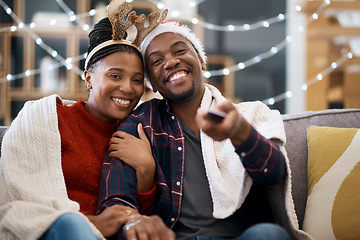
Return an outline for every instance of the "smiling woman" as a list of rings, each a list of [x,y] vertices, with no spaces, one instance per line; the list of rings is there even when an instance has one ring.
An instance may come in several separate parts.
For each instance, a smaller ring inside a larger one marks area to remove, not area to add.
[[[133,24],[132,20],[137,19],[136,13],[132,11],[130,20],[125,23],[121,20],[131,12],[131,6],[120,0],[114,0],[109,6],[109,17],[99,21],[89,35],[90,44],[85,69],[85,83],[89,91],[88,101],[79,100],[76,102],[62,99],[56,94],[34,101],[28,101],[13,122],[4,136],[1,155],[0,179],[2,190],[0,197],[0,220],[0,239],[23,239],[40,240],[74,239],[81,240],[104,239],[117,233],[125,223],[134,218],[143,217],[137,210],[145,213],[147,205],[141,205],[136,209],[125,206],[110,206],[97,216],[97,204],[101,171],[105,154],[109,148],[109,142],[119,123],[127,117],[138,103],[144,91],[144,71],[142,59],[138,46],[123,39],[126,35],[126,30]],[[140,172],[137,176],[138,185],[143,192],[138,194],[140,202],[144,199],[151,202],[155,196],[154,180],[155,166],[148,140],[140,126],[138,130],[141,138],[131,138],[132,145],[126,145],[126,151],[129,155],[128,164],[135,169],[140,169],[136,160],[142,159],[142,166],[148,170],[144,173]],[[158,219],[149,217],[138,223],[146,226]],[[118,22],[127,25],[114,26]],[[118,28],[123,30],[118,35]],[[164,226],[165,231],[172,232]],[[121,21],[116,20],[120,15]]]

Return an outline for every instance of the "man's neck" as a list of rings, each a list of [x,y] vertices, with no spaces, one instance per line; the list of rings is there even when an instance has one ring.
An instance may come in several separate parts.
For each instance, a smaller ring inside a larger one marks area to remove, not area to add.
[[[197,96],[192,99],[189,101],[178,103],[180,102],[170,102],[170,107],[172,112],[178,117],[180,121],[186,125],[193,131],[196,136],[200,136],[200,130],[195,120],[196,115],[197,111],[200,106],[203,95],[203,93],[201,96]]]

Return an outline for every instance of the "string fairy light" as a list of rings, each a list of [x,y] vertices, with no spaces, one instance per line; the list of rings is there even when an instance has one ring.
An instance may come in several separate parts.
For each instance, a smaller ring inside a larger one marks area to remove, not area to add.
[[[89,25],[84,23],[81,18],[78,18],[76,14],[62,1],[64,0],[56,0],[56,1],[58,4],[64,11],[68,16],[70,21],[73,22],[75,21],[77,24],[81,26],[84,31],[88,31],[90,27],[89,26]]]
[[[302,85],[302,89],[303,91],[307,91],[308,87],[309,87],[314,84],[321,80],[328,75],[337,68],[339,67],[349,59],[353,58],[353,54],[354,53],[348,52],[345,54],[336,61],[331,63],[331,65],[318,74],[312,78],[308,80]],[[264,103],[268,105],[272,105],[287,98],[288,98],[292,97],[292,93],[291,91],[287,91],[287,92],[279,94],[279,95],[261,101]]]
[[[232,25],[224,26],[215,25],[201,21],[196,18],[192,18],[191,21],[194,24],[198,24],[213,30],[222,31],[245,31],[254,30],[260,27],[269,27],[271,24],[285,20],[285,15],[279,14],[278,16],[251,24],[245,24],[241,26],[236,26]],[[43,42],[44,41],[32,31],[30,31],[36,43],[49,53],[54,58],[64,64],[56,64],[49,66],[53,69],[65,66],[68,70],[72,69],[77,72],[78,75],[82,77],[82,72],[78,67],[73,68],[73,65],[67,62],[64,58],[59,55],[57,51],[51,48]],[[81,19],[86,17],[93,16],[96,14],[107,10],[107,6],[97,10],[93,9],[86,13],[75,15],[73,11],[61,0],[55,0],[69,17],[69,21],[74,21],[81,26],[83,30],[88,30],[88,28]],[[35,23],[31,23],[28,25],[24,24],[19,18],[16,22],[20,22],[19,26],[13,26],[0,29],[0,31],[24,31],[32,30],[39,27],[50,25],[54,25],[58,23],[54,20],[50,20],[50,22],[39,25],[35,25]],[[0,78],[0,83],[7,81],[14,80],[40,73],[40,69],[34,69],[32,70],[27,70],[29,74],[22,73],[13,75],[8,74],[6,78]],[[72,58],[74,62],[79,61],[87,57],[84,53],[80,55]],[[254,59],[256,63],[261,61],[262,55],[267,55],[267,53],[257,55]],[[1,0],[0,3],[4,4],[3,8],[8,9],[9,13],[13,11]],[[230,73],[228,69],[222,69],[221,72],[226,75]],[[246,66],[250,66],[252,61],[251,59],[245,62]],[[198,5],[206,0],[196,1],[196,5]],[[211,75],[211,72],[206,74],[206,76]],[[214,72],[213,75],[219,75],[218,73]],[[18,18],[14,14],[13,19]],[[239,63],[240,69],[242,63]],[[229,69],[233,71],[233,67]],[[271,48],[276,50],[276,47]],[[255,60],[260,58],[260,61]],[[131,2],[131,0],[126,1]]]
[[[230,24],[225,26],[218,25],[210,23],[200,20],[196,17],[192,18],[184,18],[184,20],[187,20],[196,25],[197,24],[201,26],[210,30],[219,31],[231,32],[242,31],[248,31],[255,30],[259,28],[269,28],[273,24],[286,20],[286,14],[281,13],[276,16],[268,19],[263,20],[253,23],[247,23],[240,25],[234,25]],[[98,13],[100,13],[107,10],[106,6],[98,10],[92,9],[86,13],[75,15],[73,11],[61,0],[56,0],[66,13],[69,17],[69,21],[78,23],[85,31],[89,30],[89,25],[85,24],[81,19],[86,17],[93,16]],[[23,27],[13,26],[0,28],[0,32],[11,31],[13,32],[18,31],[25,30],[28,28],[34,29],[40,27],[48,26],[57,24],[59,22],[51,22],[56,20],[50,20],[50,22],[41,24],[35,26],[35,22],[28,25],[23,24]],[[176,10],[173,13],[172,17],[179,17],[182,13]]]
[[[58,54],[57,51],[52,48],[43,41],[41,37],[36,34],[31,28],[26,28],[27,33],[34,39],[35,43],[48,53],[51,56],[64,66],[69,70],[71,69],[81,76],[82,74],[82,70],[81,70],[77,67],[72,64],[67,63],[65,58]],[[20,29],[25,25],[23,21],[15,14],[9,6],[7,6],[3,0],[0,0],[0,4],[8,15],[17,23]],[[25,73],[18,74],[14,75],[8,74],[5,79],[8,81],[17,79],[21,78],[25,76],[26,77],[37,74],[39,73],[39,69],[34,69],[32,70],[26,70]],[[0,79],[0,83],[4,82],[4,78]]]
[[[278,44],[274,46],[269,50],[260,54],[259,54],[252,58],[246,61],[242,62],[240,62],[232,66],[226,68],[218,69],[220,70],[205,71],[204,73],[204,77],[209,78],[215,76],[227,75],[235,71],[242,70],[253,65],[258,63],[265,59],[269,58],[274,55],[278,53],[281,50],[285,48],[287,44],[291,42],[292,38],[288,36]]]
[[[276,23],[286,20],[286,15],[281,13],[274,17],[265,20],[259,21],[251,24],[247,23],[242,25],[232,25],[232,24],[225,26],[218,25],[209,23],[202,21],[197,18],[186,19],[189,20],[194,24],[198,24],[210,30],[221,31],[229,32],[238,31],[242,31],[242,32],[246,31],[255,30],[259,28],[267,28],[271,26],[269,25]]]

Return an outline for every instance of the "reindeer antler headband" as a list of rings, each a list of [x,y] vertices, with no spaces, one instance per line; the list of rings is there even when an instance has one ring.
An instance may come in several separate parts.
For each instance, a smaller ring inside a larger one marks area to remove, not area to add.
[[[118,44],[122,44],[132,46],[140,52],[139,46],[146,36],[163,21],[164,21],[167,15],[168,10],[166,8],[161,15],[161,17],[159,12],[149,14],[148,17],[149,24],[148,27],[145,27],[146,18],[144,14],[137,16],[135,11],[131,11],[132,9],[131,5],[125,1],[121,0],[112,0],[109,6],[108,11],[108,17],[111,23],[113,32],[112,39],[104,42],[95,47],[88,55],[85,62],[85,69],[87,69],[88,63],[95,53],[104,48],[111,45]],[[127,29],[133,25],[135,25],[137,32],[135,40],[132,42],[123,39],[124,33],[125,35]],[[125,22],[122,20],[126,17]]]

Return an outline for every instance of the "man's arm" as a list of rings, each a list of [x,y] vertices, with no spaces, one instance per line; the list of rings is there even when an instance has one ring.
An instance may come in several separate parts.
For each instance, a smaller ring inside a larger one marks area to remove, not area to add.
[[[284,156],[280,150],[278,145],[272,141],[265,138],[261,135],[252,127],[248,139],[244,143],[239,146],[235,146],[236,152],[240,157],[244,166],[248,173],[253,179],[257,183],[265,185],[275,185],[279,183],[282,178],[285,174],[286,165]]]
[[[220,141],[226,139],[230,139],[241,159],[246,170],[255,182],[266,185],[274,185],[278,183],[285,174],[285,157],[274,142],[265,138],[258,133],[237,110],[230,102],[225,102],[217,106],[217,109],[225,113],[226,115],[224,119],[219,123],[214,122],[206,118],[206,113],[199,109],[196,119],[200,127],[204,132],[215,140]]]

